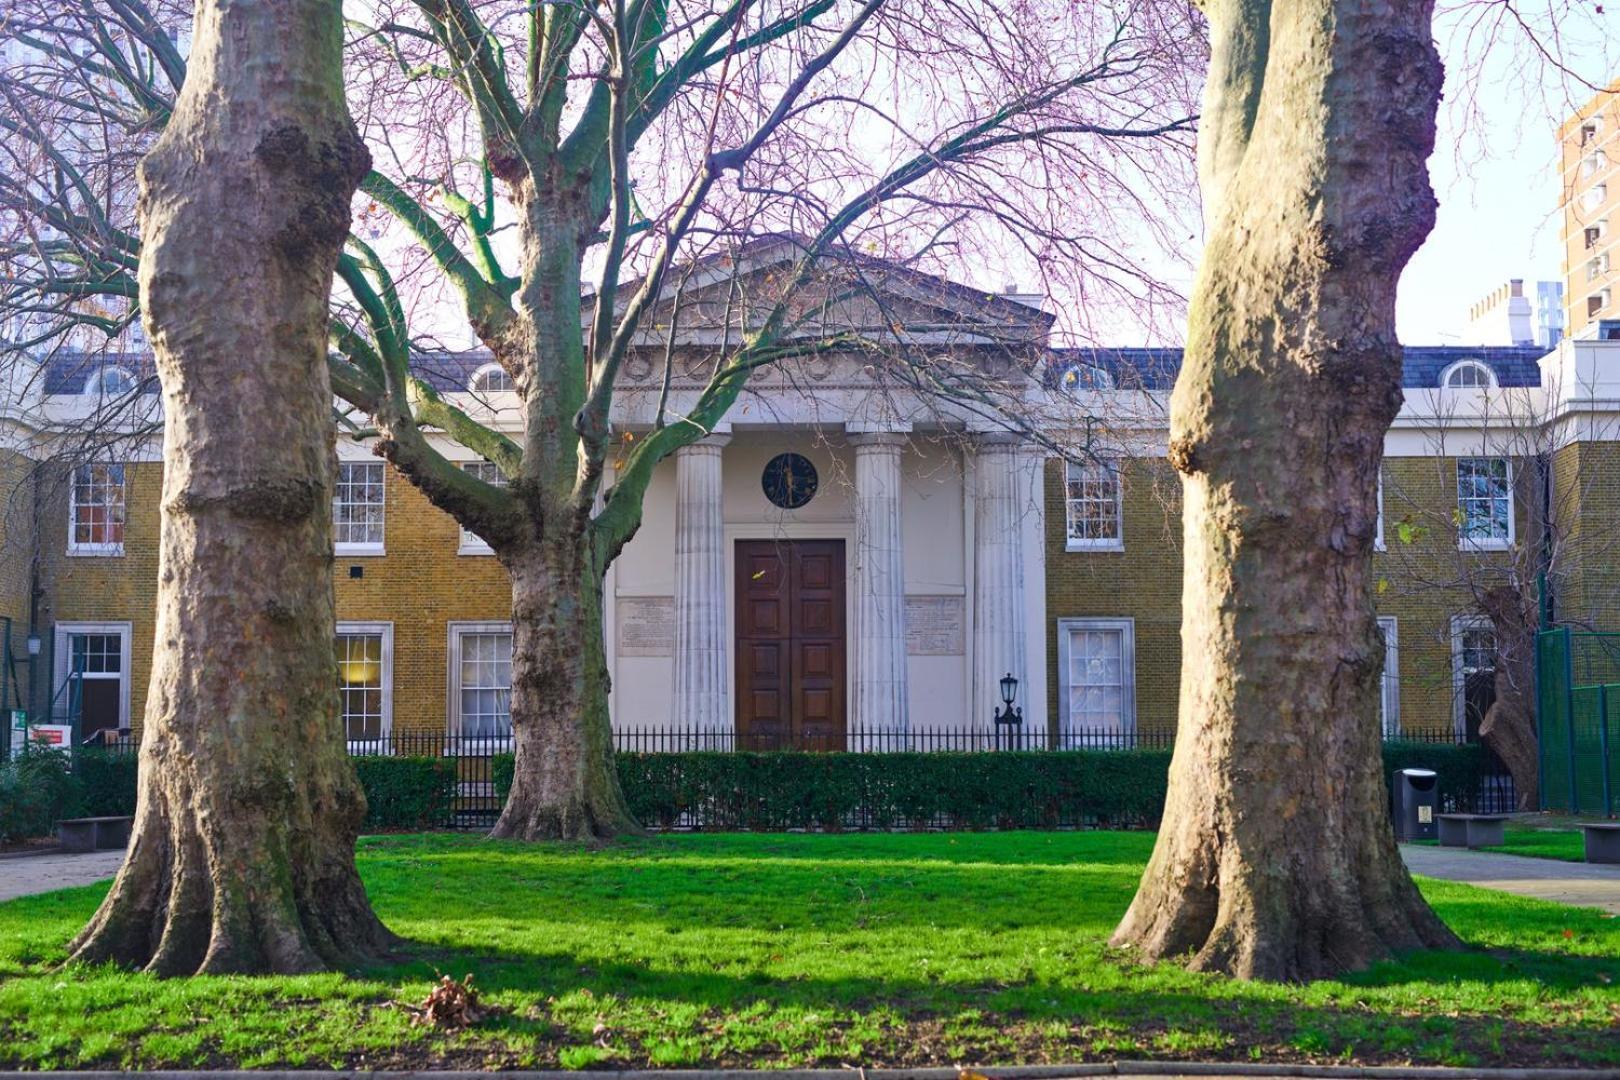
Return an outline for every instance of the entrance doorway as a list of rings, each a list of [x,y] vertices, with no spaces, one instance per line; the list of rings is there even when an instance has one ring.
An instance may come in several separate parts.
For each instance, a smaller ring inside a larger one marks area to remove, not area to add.
[[[842,751],[846,744],[846,711],[845,548],[843,540],[737,540],[735,555],[737,747],[746,750],[789,748]]]
[[[130,627],[123,623],[58,623],[55,629],[55,648],[57,683],[52,709],[54,722],[70,723],[77,720],[79,743],[96,743],[129,727]]]

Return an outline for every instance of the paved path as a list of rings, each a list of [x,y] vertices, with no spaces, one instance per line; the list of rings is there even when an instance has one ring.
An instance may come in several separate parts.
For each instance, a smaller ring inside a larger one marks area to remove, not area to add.
[[[53,890],[88,884],[109,878],[116,874],[124,859],[124,851],[100,851],[80,854],[41,855],[0,860],[0,901]]]
[[[1620,916],[1620,866],[1585,864],[1455,848],[1401,845],[1401,851],[1409,870],[1418,874],[1490,888],[1514,894],[1568,904],[1600,908]]]

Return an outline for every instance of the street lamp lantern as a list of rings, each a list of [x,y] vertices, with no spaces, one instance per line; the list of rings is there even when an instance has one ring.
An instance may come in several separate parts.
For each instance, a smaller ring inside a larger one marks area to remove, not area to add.
[[[1019,680],[1009,672],[1000,679],[1000,687],[1004,707],[995,710],[994,720],[998,746],[1007,749],[1015,749],[1021,747],[1022,708],[1014,706]]]

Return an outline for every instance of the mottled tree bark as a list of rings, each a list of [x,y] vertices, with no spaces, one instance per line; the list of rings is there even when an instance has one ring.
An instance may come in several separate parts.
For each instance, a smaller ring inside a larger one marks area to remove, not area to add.
[[[1497,649],[1494,701],[1482,719],[1479,734],[1484,743],[1498,756],[1512,776],[1519,810],[1539,809],[1540,755],[1534,703],[1536,634],[1538,622],[1535,600],[1510,584],[1487,589],[1479,603],[1495,629]]]
[[[603,573],[586,544],[574,543],[522,552],[504,558],[512,580],[514,641],[511,707],[515,758],[512,788],[492,836],[528,839],[560,839],[598,842],[639,830],[625,803],[614,764],[608,700],[610,685],[602,634]]]
[[[1382,662],[1369,571],[1383,437],[1401,402],[1401,358],[1393,322],[1398,274],[1432,226],[1435,203],[1424,164],[1433,144],[1441,68],[1430,37],[1431,0],[1207,0],[1213,49],[1200,135],[1200,168],[1210,232],[1191,306],[1187,357],[1172,398],[1170,457],[1183,476],[1185,543],[1181,712],[1163,824],[1141,887],[1113,939],[1150,959],[1188,957],[1193,968],[1273,980],[1311,979],[1363,967],[1398,950],[1456,944],[1406,874],[1392,836],[1379,754],[1378,692]]]
[[[347,115],[341,73],[341,7],[338,0],[201,0],[189,73],[172,121],[140,167],[141,297],[161,380],[166,419],[156,646],[140,758],[138,812],[128,858],[106,901],[73,945],[73,959],[145,967],[160,974],[313,971],[375,953],[389,935],[372,913],[354,865],[354,841],[365,807],[337,722],[330,573],[333,431],[326,359],[329,291],[355,188],[369,159]]]

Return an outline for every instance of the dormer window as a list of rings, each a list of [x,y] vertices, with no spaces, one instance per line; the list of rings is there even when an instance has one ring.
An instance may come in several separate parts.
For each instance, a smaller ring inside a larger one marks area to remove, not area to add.
[[[1496,385],[1495,376],[1489,367],[1477,360],[1462,360],[1452,365],[1442,376],[1441,385],[1448,389],[1489,389]]]
[[[124,395],[133,392],[137,386],[134,375],[126,369],[118,366],[109,365],[101,368],[89,377],[85,385],[85,394],[98,394],[111,397]]]
[[[510,375],[497,363],[490,363],[479,368],[473,375],[469,383],[469,390],[474,393],[510,392],[515,390],[515,385]]]
[[[1098,366],[1081,364],[1068,369],[1062,375],[1062,387],[1069,392],[1106,390],[1113,389],[1115,385],[1113,378],[1106,370]]]

